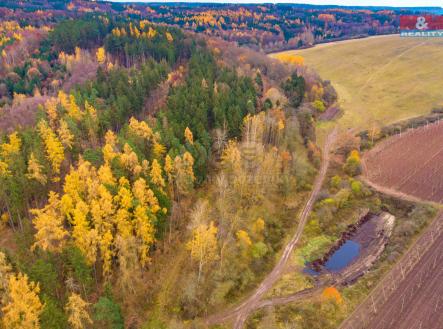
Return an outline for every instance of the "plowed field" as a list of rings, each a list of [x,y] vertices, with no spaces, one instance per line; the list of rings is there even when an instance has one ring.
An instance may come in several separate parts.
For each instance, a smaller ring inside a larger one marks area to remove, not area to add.
[[[443,235],[440,236],[424,255],[414,268],[400,284],[384,305],[379,305],[377,314],[366,328],[370,329],[443,329],[443,267],[441,263],[443,259]]]
[[[390,189],[424,200],[443,203],[443,122],[439,122],[431,125],[416,129],[407,132],[389,139],[379,144],[363,156],[363,168],[364,174],[369,181],[380,186]]]

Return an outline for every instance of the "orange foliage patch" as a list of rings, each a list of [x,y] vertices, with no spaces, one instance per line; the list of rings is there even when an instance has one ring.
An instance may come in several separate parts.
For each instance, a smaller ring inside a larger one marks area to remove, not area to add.
[[[298,55],[294,55],[286,53],[284,53],[276,55],[276,58],[284,62],[295,65],[300,66],[304,64],[304,59],[302,56]]]
[[[339,304],[341,304],[343,301],[340,292],[334,287],[328,287],[324,289],[322,293],[322,298],[326,299],[327,300],[333,300]]]

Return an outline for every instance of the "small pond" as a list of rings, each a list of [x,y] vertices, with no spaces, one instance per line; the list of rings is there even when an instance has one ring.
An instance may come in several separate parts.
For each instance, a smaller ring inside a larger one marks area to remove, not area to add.
[[[347,240],[338,250],[334,252],[327,262],[326,262],[324,266],[326,270],[333,272],[337,272],[343,269],[347,266],[359,256],[361,245],[353,240]]]
[[[353,262],[358,257],[360,253],[361,247],[360,243],[356,242],[352,240],[348,240],[331,255],[323,267],[326,271],[335,272],[339,272]],[[305,273],[312,275],[316,275],[321,274],[312,268],[307,263],[307,266],[304,270]]]
[[[324,275],[331,275],[334,277],[343,279],[342,283],[347,284],[353,283],[371,267],[376,259],[381,255],[390,236],[394,225],[395,217],[387,212],[382,212],[378,214],[368,212],[360,217],[357,223],[349,225],[338,240],[321,257],[310,261],[305,264],[304,273],[313,276],[317,276],[321,280]]]

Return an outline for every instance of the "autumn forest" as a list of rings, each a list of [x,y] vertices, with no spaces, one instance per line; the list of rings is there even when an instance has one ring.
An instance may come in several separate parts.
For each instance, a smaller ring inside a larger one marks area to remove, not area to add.
[[[357,135],[352,131],[320,130],[343,113],[332,81],[325,80],[306,64],[304,56],[284,52],[273,58],[265,54],[277,50],[306,48],[322,42],[393,33],[397,30],[399,10],[307,7],[275,5],[149,5],[77,0],[5,0],[0,6],[0,329],[124,329],[226,329],[337,328],[389,266],[393,264],[437,210],[431,206],[392,199],[369,187],[359,178],[365,168],[361,152],[390,134],[376,126]],[[343,273],[332,281],[320,271],[330,254],[343,244],[344,239],[374,217],[386,221],[379,237],[393,240],[387,249],[391,256],[377,254],[376,269],[356,283]],[[402,220],[393,232],[386,212]],[[310,297],[297,304],[280,303],[283,297],[296,299]],[[285,305],[271,310],[266,306]]]

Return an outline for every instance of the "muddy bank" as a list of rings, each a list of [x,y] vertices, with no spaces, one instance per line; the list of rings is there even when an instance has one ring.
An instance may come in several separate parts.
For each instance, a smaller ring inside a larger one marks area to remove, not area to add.
[[[355,224],[349,225],[335,245],[322,257],[312,262],[308,266],[308,272],[317,276],[327,275],[335,277],[345,284],[351,283],[368,270],[380,255],[384,249],[385,245],[391,234],[395,217],[385,212],[377,214],[366,211]]]
[[[339,250],[348,240],[352,240],[356,242],[356,238],[363,240],[365,235],[372,236],[374,225],[364,225],[372,219],[373,220],[376,215],[367,211],[366,214],[361,217],[360,218],[357,223],[349,225],[348,226],[345,232],[342,233],[341,238],[337,241],[335,245],[331,247],[327,253],[325,253],[323,257],[313,261],[309,264],[309,268],[310,268],[317,272],[321,272],[326,263],[330,260],[331,256]]]

